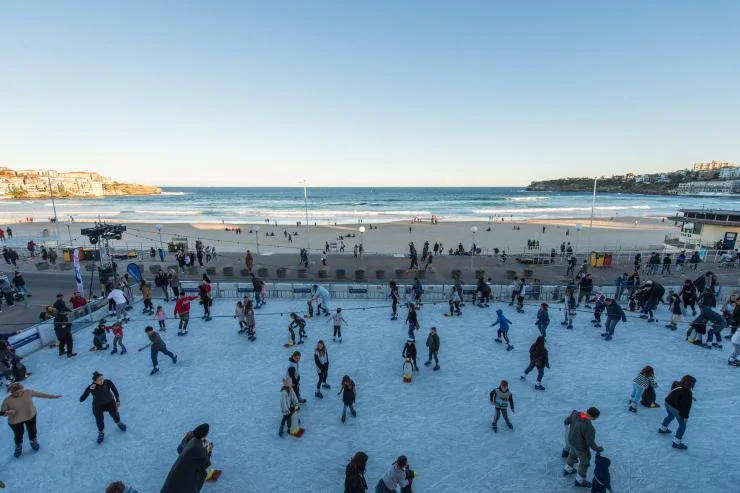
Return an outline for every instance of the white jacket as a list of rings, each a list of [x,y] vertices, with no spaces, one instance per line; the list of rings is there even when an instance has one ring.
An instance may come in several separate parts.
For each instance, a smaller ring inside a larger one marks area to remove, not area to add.
[[[287,390],[281,390],[280,394],[281,394],[280,398],[281,408],[282,414],[286,415],[290,413],[290,411],[298,402],[297,398],[295,394],[291,388]]]
[[[121,290],[116,288],[111,291],[107,297],[108,300],[113,299],[116,304],[123,304],[127,303],[127,300],[124,294]]]
[[[733,336],[732,335],[731,342],[735,345],[740,345],[740,330],[737,330]]]
[[[382,480],[385,486],[392,491],[396,491],[397,486],[404,487],[408,485],[408,481],[406,478],[406,474],[405,470],[394,464],[392,468],[383,476]]]

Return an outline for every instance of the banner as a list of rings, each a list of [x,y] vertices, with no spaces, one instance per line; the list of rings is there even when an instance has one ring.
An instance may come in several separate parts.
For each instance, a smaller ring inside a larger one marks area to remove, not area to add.
[[[143,278],[141,271],[138,265],[134,263],[130,263],[127,267],[127,272],[135,279],[137,283],[140,283]]]
[[[83,255],[83,251],[82,248],[73,249],[72,253],[76,283],[76,289],[80,294],[84,293],[83,282],[80,265],[80,259]]]

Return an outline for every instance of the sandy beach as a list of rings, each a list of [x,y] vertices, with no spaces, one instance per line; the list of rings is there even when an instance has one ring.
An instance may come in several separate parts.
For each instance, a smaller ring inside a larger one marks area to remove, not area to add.
[[[223,252],[259,251],[262,255],[298,252],[303,247],[315,252],[321,251],[327,243],[339,249],[344,242],[346,253],[351,254],[355,245],[364,242],[365,254],[407,254],[409,242],[413,241],[420,253],[425,241],[441,243],[446,251],[461,244],[468,251],[474,241],[486,254],[496,248],[515,254],[527,251],[527,239],[539,241],[541,250],[559,249],[562,242],[569,242],[578,252],[631,250],[657,247],[662,244],[665,235],[677,231],[675,226],[658,218],[638,218],[624,217],[613,220],[595,220],[591,229],[588,220],[578,219],[539,220],[514,222],[500,221],[420,223],[400,222],[375,225],[361,224],[326,226],[298,226],[266,224],[163,223],[161,233],[162,242],[166,244],[176,237],[188,238],[192,248],[196,239]],[[122,240],[110,243],[117,248],[146,248],[158,245],[160,236],[157,227],[150,223],[124,223],[128,229]],[[55,224],[47,222],[0,224],[4,228],[11,226],[17,241],[33,238],[37,243],[53,242],[56,234]],[[60,242],[67,246],[71,240],[74,245],[89,245],[88,238],[80,234],[81,229],[93,226],[93,223],[58,223]],[[242,228],[241,235],[225,229]],[[358,231],[361,225],[366,228],[364,235]],[[474,225],[478,229],[475,234],[470,231]],[[43,235],[43,230],[48,230],[48,236]],[[291,235],[292,241],[288,240],[287,234]],[[581,225],[580,231],[575,227]]]

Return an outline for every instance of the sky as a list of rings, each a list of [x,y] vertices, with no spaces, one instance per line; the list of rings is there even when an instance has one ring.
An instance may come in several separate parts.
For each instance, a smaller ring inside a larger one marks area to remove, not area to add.
[[[687,168],[697,161],[726,160],[740,162],[740,29],[740,1],[536,1],[518,2],[364,1],[200,2],[196,1],[58,2],[5,0],[0,15],[0,167],[96,171],[121,181],[179,186],[297,186],[304,177],[311,186],[516,186],[547,178],[653,172]]]

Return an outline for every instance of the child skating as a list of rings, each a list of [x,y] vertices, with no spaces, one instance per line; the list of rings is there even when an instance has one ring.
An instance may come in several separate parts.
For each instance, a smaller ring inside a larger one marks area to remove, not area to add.
[[[166,327],[166,321],[167,317],[165,312],[162,306],[158,306],[155,314],[155,318],[158,322],[160,332],[163,332],[167,330]]]
[[[525,297],[520,294],[516,296],[516,309],[517,313],[524,313],[524,298]]]
[[[352,416],[356,418],[356,412],[354,408],[354,405],[356,398],[355,384],[348,375],[344,375],[341,382],[341,387],[338,395],[342,394],[343,408],[341,420],[343,424],[346,420],[346,412],[348,407]]]
[[[561,325],[566,326],[567,329],[573,329],[573,321],[576,315],[576,300],[574,296],[572,288],[566,288],[564,314],[565,318]]]
[[[508,383],[506,380],[502,380],[497,388],[491,391],[488,398],[495,409],[494,419],[492,423],[492,428],[494,432],[497,432],[497,422],[502,414],[507,426],[511,429],[513,429],[513,425],[510,421],[508,415],[508,408],[511,407],[512,413],[515,413],[513,396],[508,387]]]
[[[671,314],[671,322],[664,327],[674,330],[678,328],[677,324],[681,322],[683,310],[681,297],[677,294],[671,291],[669,297],[669,307]]]
[[[437,333],[436,327],[431,327],[426,343],[429,353],[428,359],[425,363],[425,366],[429,366],[434,358],[435,364],[433,371],[438,371],[440,368],[439,364],[438,353],[440,346],[440,339]]]
[[[299,339],[298,344],[303,344],[306,333],[305,331],[306,321],[301,317],[294,312],[290,313],[291,321],[288,328],[290,335],[291,342],[286,344],[285,343],[285,347],[290,347],[296,344],[295,333],[294,329],[297,327],[299,330]]]
[[[118,345],[122,346],[120,354],[122,355],[127,353],[127,350],[123,343],[123,327],[121,323],[117,322],[112,325],[111,329],[114,337],[113,342],[113,349],[110,354],[114,354],[118,353]]]
[[[336,313],[332,315],[333,329],[333,334],[332,341],[342,343],[342,335],[341,330],[343,325],[348,325],[348,322],[342,317],[342,308],[337,308]]]
[[[237,319],[239,328],[238,334],[242,334],[246,331],[247,325],[246,320],[245,309],[244,305],[241,301],[237,301],[234,314],[234,318]]]
[[[295,393],[293,392],[291,377],[287,377],[283,380],[283,384],[280,391],[280,398],[282,417],[279,430],[279,436],[282,437],[284,433],[284,429],[287,424],[288,433],[292,433],[292,416],[299,411],[299,403]]]
[[[414,339],[409,338],[404,346],[402,353],[403,358],[408,360],[412,363],[414,371],[418,372],[417,357],[417,352]]]
[[[399,290],[397,285],[395,281],[391,281],[389,284],[390,288],[390,292],[389,296],[392,302],[392,307],[391,320],[398,320],[398,313],[397,309],[399,301]]]
[[[106,327],[104,321],[100,321],[98,325],[93,331],[93,347],[90,348],[90,351],[100,351],[107,350],[109,346],[107,340],[106,329],[110,329],[110,327]]]
[[[160,352],[168,356],[172,359],[173,364],[177,363],[178,356],[168,350],[166,344],[155,330],[150,326],[146,326],[145,332],[150,341],[146,346],[138,349],[139,353],[149,347],[151,348],[151,357],[153,368],[149,375],[154,375],[159,371],[158,364],[158,353]]]
[[[602,327],[601,321],[601,317],[606,308],[605,299],[604,295],[600,292],[597,292],[594,298],[594,305],[593,310],[594,318],[592,321],[593,326],[597,328]]]
[[[245,315],[247,327],[247,332],[248,340],[253,342],[256,338],[256,332],[255,313],[252,301],[248,300],[245,306]]]
[[[322,399],[323,395],[320,388],[329,389],[331,388],[327,382],[329,366],[329,361],[327,349],[323,340],[319,340],[316,347],[314,355],[314,360],[318,375],[318,378],[316,387],[315,396]]]
[[[447,312],[445,315],[450,317],[454,315],[460,316],[462,315],[460,307],[462,302],[460,295],[457,289],[453,285],[450,289],[450,292],[448,296],[449,311],[448,315]]]
[[[493,327],[498,325],[497,335],[496,342],[501,343],[503,338],[506,342],[507,346],[507,352],[515,348],[510,344],[508,336],[509,327],[512,322],[505,317],[501,309],[496,310],[497,320],[489,326]]]
[[[649,386],[655,389],[659,388],[656,379],[655,381],[654,370],[650,365],[644,367],[633,381],[633,391],[630,398],[629,411],[635,413],[637,412],[637,405],[640,401],[643,393]]]
[[[547,333],[547,329],[550,322],[550,318],[547,303],[542,303],[537,313],[537,320],[535,324],[543,338],[546,339]]]

